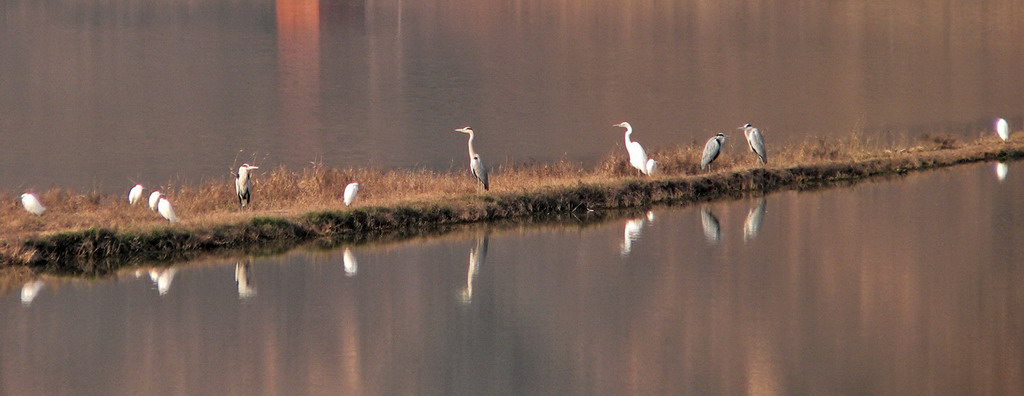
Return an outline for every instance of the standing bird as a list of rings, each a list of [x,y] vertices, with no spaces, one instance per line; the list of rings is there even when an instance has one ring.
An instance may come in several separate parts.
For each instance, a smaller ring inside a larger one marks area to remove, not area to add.
[[[245,208],[251,201],[251,181],[249,173],[252,170],[259,169],[258,167],[247,164],[242,164],[239,168],[237,174],[234,174],[235,178],[235,183],[236,193],[239,201],[240,207]]]
[[[360,187],[360,183],[354,182],[349,184],[345,187],[344,194],[344,205],[349,206],[353,204],[355,200]]]
[[[151,210],[155,211],[159,208],[157,208],[159,200],[162,194],[159,190],[154,190],[150,195],[148,201]]]
[[[161,215],[171,223],[177,222],[180,220],[176,215],[170,202],[165,198],[161,196],[158,203],[158,210]]]
[[[643,174],[650,176],[657,170],[657,163],[653,159],[649,159],[646,153],[642,147],[638,142],[629,140],[632,133],[632,126],[627,122],[623,122],[612,126],[626,128],[624,135],[625,144],[629,158],[630,164],[637,169]]]
[[[998,135],[1003,141],[1007,141],[1009,138],[1009,129],[1008,124],[1006,120],[1002,118],[998,118],[996,122],[996,131]]]
[[[748,123],[743,126],[738,128],[743,130],[750,150],[757,155],[763,164],[767,164],[767,155],[763,136],[758,129]]]
[[[455,129],[455,131],[465,133],[469,135],[468,144],[468,148],[470,159],[470,168],[473,174],[483,185],[485,191],[489,190],[489,186],[487,170],[483,162],[480,157],[475,151],[473,147],[474,131],[468,126],[463,128]]]
[[[140,184],[136,184],[130,191],[128,195],[128,201],[130,205],[135,205],[141,198],[143,193],[144,187]]]
[[[710,139],[707,142],[703,151],[702,157],[700,165],[702,170],[708,167],[720,154],[728,136],[722,133],[718,133]]]
[[[41,215],[46,209],[41,203],[35,195],[31,193],[25,193],[20,196],[23,206],[25,210],[37,216],[41,216]]]

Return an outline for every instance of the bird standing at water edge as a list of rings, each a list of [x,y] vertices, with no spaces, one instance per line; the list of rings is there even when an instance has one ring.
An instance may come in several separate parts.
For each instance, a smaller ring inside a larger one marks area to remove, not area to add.
[[[1002,118],[998,118],[996,122],[996,131],[998,135],[1005,143],[1009,138],[1009,129],[1008,122]]]
[[[649,159],[646,153],[642,147],[638,142],[629,140],[633,131],[631,125],[627,122],[623,122],[612,126],[626,128],[624,135],[625,144],[629,158],[630,164],[637,169],[643,174],[650,176],[657,170],[657,163],[653,159]]]
[[[468,126],[463,128],[455,129],[455,131],[468,134],[469,135],[468,144],[468,148],[470,160],[470,168],[472,173],[482,184],[485,190],[485,191],[489,190],[489,186],[487,170],[479,155],[474,151],[473,142],[475,136],[472,128]]]
[[[728,136],[722,133],[718,133],[710,139],[707,142],[703,151],[700,165],[702,170],[710,166],[710,165],[720,154],[726,140]]]
[[[37,216],[41,216],[46,209],[41,203],[35,195],[31,193],[25,193],[20,196],[23,206],[25,210]]]
[[[144,187],[140,184],[136,184],[130,191],[128,195],[128,200],[130,205],[135,205],[141,198],[143,193]]]
[[[247,164],[242,164],[239,168],[237,174],[234,174],[235,178],[235,184],[236,192],[239,202],[241,208],[244,208],[250,204],[251,200],[251,179],[249,173],[252,170],[259,169],[258,167]]]
[[[757,155],[763,164],[767,164],[767,155],[764,140],[762,135],[758,128],[753,127],[751,124],[747,123],[744,126],[737,128],[743,130],[750,150]]]

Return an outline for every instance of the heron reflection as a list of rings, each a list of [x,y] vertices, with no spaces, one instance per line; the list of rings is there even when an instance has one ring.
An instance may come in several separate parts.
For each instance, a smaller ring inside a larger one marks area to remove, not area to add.
[[[489,239],[489,235],[485,235],[478,238],[476,242],[476,246],[470,250],[466,286],[461,292],[459,298],[463,304],[468,304],[472,303],[473,289],[473,284],[476,277],[479,272],[481,266],[486,258],[487,254]]]
[[[346,247],[343,253],[343,264],[345,275],[351,277],[356,275],[358,270],[358,263],[354,255],[349,247]]]
[[[645,226],[645,217],[647,224],[653,224],[655,217],[653,211],[648,211],[645,215],[633,218],[626,221],[624,228],[624,233],[622,245],[620,247],[620,253],[623,257],[627,256],[631,253],[633,243],[639,240],[641,237],[642,228]]]
[[[235,273],[235,282],[236,280],[238,294],[240,299],[246,299],[256,295],[256,288],[252,277],[251,268],[251,258],[245,262],[240,261],[236,262]]]
[[[159,295],[166,295],[168,292],[172,283],[177,270],[173,268],[165,268],[163,269],[152,269],[149,274],[150,278],[157,287]]]
[[[721,240],[721,234],[719,221],[715,215],[706,207],[701,207],[701,218],[703,230],[707,243],[716,244]]]
[[[756,207],[752,208],[749,212],[744,224],[744,241],[746,242],[754,239],[757,235],[761,227],[766,210],[766,199],[761,197]]]
[[[1007,176],[1008,172],[1008,165],[1003,162],[996,162],[994,167],[996,176],[998,181],[1001,182],[1005,180]]]
[[[36,279],[24,284],[21,291],[21,300],[22,304],[27,306],[31,304],[43,287],[44,285],[43,281]]]

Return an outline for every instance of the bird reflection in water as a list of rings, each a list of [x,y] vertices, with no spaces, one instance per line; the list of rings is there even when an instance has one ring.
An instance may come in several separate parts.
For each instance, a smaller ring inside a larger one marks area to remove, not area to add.
[[[749,212],[744,224],[744,242],[752,240],[756,237],[761,227],[766,210],[766,199],[761,197],[756,207],[752,208]]]
[[[1008,172],[1008,165],[1003,162],[996,162],[994,166],[995,173],[999,182],[1001,182],[1005,180],[1007,176]]]
[[[475,279],[479,272],[481,266],[486,258],[487,254],[489,239],[489,235],[485,235],[477,238],[475,247],[470,250],[466,286],[459,294],[459,299],[461,303],[466,304],[472,303],[473,291],[473,284]]]
[[[626,221],[624,228],[624,232],[622,245],[620,247],[620,253],[622,257],[626,257],[631,253],[633,245],[636,242],[641,238],[641,233],[642,229],[645,225],[645,217],[647,224],[653,224],[655,217],[653,211],[648,211],[645,215],[633,218]]]
[[[149,273],[151,281],[157,286],[158,293],[162,296],[167,294],[173,281],[173,279],[177,271],[175,268],[165,268],[161,269],[151,269]]]
[[[251,258],[244,262],[240,261],[236,262],[235,273],[235,282],[236,280],[238,294],[240,299],[246,299],[256,295],[256,289],[251,272],[252,260]]]
[[[43,287],[44,285],[43,281],[36,279],[24,284],[21,291],[21,301],[23,305],[27,306],[31,304]]]
[[[716,216],[706,207],[701,207],[701,218],[704,235],[708,243],[713,244],[717,244],[721,238],[720,224]]]
[[[343,266],[346,276],[351,277],[356,275],[358,271],[358,263],[356,258],[349,247],[345,247],[343,254]]]

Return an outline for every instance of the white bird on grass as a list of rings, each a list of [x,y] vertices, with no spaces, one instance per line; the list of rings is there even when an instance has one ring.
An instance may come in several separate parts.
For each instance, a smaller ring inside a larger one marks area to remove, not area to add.
[[[486,192],[489,188],[489,183],[487,170],[481,158],[475,151],[473,146],[474,132],[471,127],[467,126],[463,128],[455,129],[455,131],[468,134],[469,135],[468,146],[470,161],[470,168],[472,173],[482,184]]]
[[[657,162],[652,159],[649,159],[646,153],[642,147],[638,142],[629,140],[633,131],[631,125],[627,122],[623,122],[612,126],[626,128],[624,135],[625,144],[629,158],[630,164],[637,169],[643,174],[650,176],[657,170]]]
[[[251,184],[251,179],[249,173],[252,170],[259,169],[258,167],[247,164],[242,164],[239,168],[237,174],[234,174],[235,178],[235,183],[236,193],[239,201],[240,207],[244,208],[250,204],[252,191]]]
[[[176,215],[170,202],[165,197],[161,196],[158,202],[158,210],[162,217],[166,219],[171,223],[177,222],[180,220]]]
[[[31,193],[25,193],[20,196],[22,204],[25,210],[39,217],[46,209],[35,195]]]
[[[150,195],[148,200],[149,206],[151,210],[156,211],[158,208],[158,202],[162,194],[159,190],[154,190]]]
[[[128,201],[130,205],[134,205],[139,202],[142,196],[144,188],[142,184],[136,184],[129,192],[128,197]]]
[[[998,135],[1003,141],[1008,141],[1010,132],[1008,124],[1006,120],[1002,118],[998,118],[996,122],[996,131]]]
[[[720,154],[728,137],[728,136],[722,133],[718,133],[710,139],[707,142],[703,151],[700,165],[702,170],[710,166],[710,165]]]
[[[360,183],[355,182],[347,184],[344,190],[344,205],[349,206],[353,204],[355,200],[360,187]]]
[[[752,126],[752,125],[748,123],[743,126],[738,128],[743,130],[751,152],[756,154],[763,164],[767,164],[767,156],[764,139],[759,129]]]

